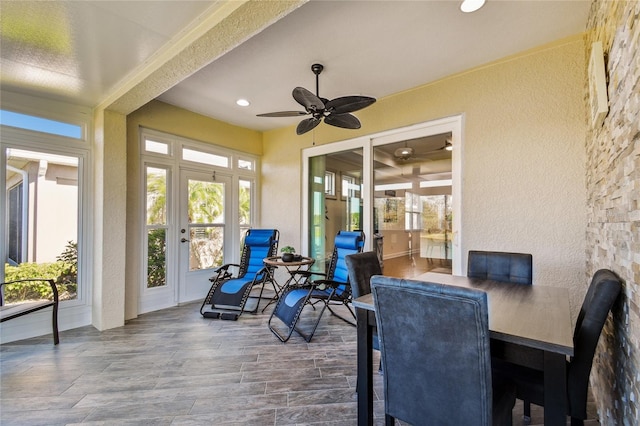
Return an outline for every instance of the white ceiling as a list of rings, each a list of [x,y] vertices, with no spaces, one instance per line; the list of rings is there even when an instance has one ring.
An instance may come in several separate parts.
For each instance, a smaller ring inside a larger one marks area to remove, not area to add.
[[[357,94],[381,98],[584,31],[590,6],[589,0],[557,1],[488,1],[482,9],[472,15],[459,12],[459,1],[335,1],[314,0],[300,7],[161,95],[160,100],[233,124],[257,130],[264,130],[296,124],[300,118],[258,118],[256,114],[275,111],[301,109],[291,96],[293,87],[301,86],[315,92],[315,79],[309,67],[318,61],[326,67],[320,78],[320,95],[326,98]],[[138,68],[185,33],[184,29],[219,7],[222,2],[188,1],[72,1],[36,2],[3,0],[0,4],[1,64],[0,83],[4,89],[69,101],[92,107],[99,105]],[[252,101],[248,108],[238,107],[234,102],[241,97]]]

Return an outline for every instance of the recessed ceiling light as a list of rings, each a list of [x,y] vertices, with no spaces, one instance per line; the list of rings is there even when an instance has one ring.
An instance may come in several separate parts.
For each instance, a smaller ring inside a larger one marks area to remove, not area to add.
[[[481,8],[485,3],[485,0],[464,0],[461,5],[460,8],[462,12],[469,13],[474,12]]]
[[[245,107],[250,105],[250,102],[248,100],[244,99],[238,99],[236,102],[237,105]]]

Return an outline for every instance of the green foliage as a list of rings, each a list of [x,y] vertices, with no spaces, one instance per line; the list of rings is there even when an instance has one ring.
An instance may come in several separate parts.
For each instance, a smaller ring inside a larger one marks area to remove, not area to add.
[[[78,269],[77,252],[77,243],[69,241],[62,253],[56,257],[57,262],[49,263],[32,263],[26,262],[16,266],[5,264],[5,281],[11,281],[36,278],[53,279],[57,285],[60,300],[74,299],[77,294],[77,273]],[[4,286],[4,293],[5,303],[15,303],[27,300],[53,299],[53,294],[50,285],[45,282],[32,282],[34,283],[11,284]]]
[[[295,253],[295,248],[291,246],[284,246],[286,247],[282,247],[281,250],[282,253]]]
[[[34,263],[23,263],[18,266],[5,265],[5,281],[36,278],[57,279],[61,274],[63,270],[64,264],[57,262],[40,264]],[[9,284],[4,287],[5,304],[13,303],[30,300],[52,299],[53,296],[51,288],[47,282],[34,282],[33,283],[15,284]]]
[[[57,278],[55,283],[65,285],[73,284],[77,284],[77,269],[78,265],[77,250],[77,244],[72,241],[69,241],[66,246],[64,251],[58,256],[55,258],[64,266],[61,273]]]
[[[157,287],[164,286],[166,282],[166,230],[161,228],[149,231],[148,238],[148,264],[147,283],[148,287]]]

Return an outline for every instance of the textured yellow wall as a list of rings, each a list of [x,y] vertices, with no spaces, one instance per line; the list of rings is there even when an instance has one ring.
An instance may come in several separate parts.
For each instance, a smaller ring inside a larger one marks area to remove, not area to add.
[[[94,265],[92,284],[92,323],[99,331],[124,325],[125,277],[125,267],[127,259],[121,255],[125,250],[127,237],[126,233],[127,219],[126,198],[127,194],[126,181],[123,177],[127,175],[126,148],[125,140],[126,128],[126,116],[110,111],[95,111],[95,120],[94,179],[93,183],[94,205],[94,219],[93,223],[94,239],[93,255]]]
[[[582,294],[579,288],[585,273],[585,110],[583,105],[585,69],[583,36],[576,36],[399,94],[382,99],[372,106],[356,113],[364,126],[356,131],[338,129],[322,124],[313,132],[296,137],[294,127],[265,132],[262,183],[262,225],[278,227],[287,241],[300,242],[300,198],[301,150],[312,145],[343,140],[458,114],[464,114],[463,143],[463,185],[461,247],[464,260],[469,249],[479,249],[528,252],[534,255],[534,284],[563,286],[571,289],[573,312],[579,308]],[[290,213],[283,217],[283,209]]]

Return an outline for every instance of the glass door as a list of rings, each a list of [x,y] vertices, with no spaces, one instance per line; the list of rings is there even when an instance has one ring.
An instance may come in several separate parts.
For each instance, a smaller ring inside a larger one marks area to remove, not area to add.
[[[206,293],[210,286],[209,278],[213,275],[213,269],[223,264],[225,258],[230,258],[231,253],[225,253],[225,249],[236,246],[230,240],[232,235],[231,204],[231,178],[218,173],[214,175],[212,173],[183,170],[181,174],[180,193],[180,228],[178,237],[179,245],[179,251],[180,301],[186,301],[193,300]]]
[[[335,233],[341,229],[353,230],[362,229],[366,234],[365,250],[375,250],[387,275],[402,277],[412,277],[431,270],[462,274],[460,245],[462,225],[461,162],[462,134],[462,116],[452,116],[395,130],[335,143],[316,146],[303,150],[303,175],[307,178],[303,187],[303,217],[302,242],[319,265],[328,256]]]
[[[334,237],[339,231],[354,231],[363,229],[363,200],[362,196],[363,152],[362,148],[358,148],[324,155],[320,155],[309,158],[308,205],[310,233],[309,246],[309,255],[315,259],[314,270],[323,270],[331,256]]]
[[[384,242],[385,274],[410,278],[433,269],[443,272],[451,272],[452,225],[451,221],[452,167],[452,152],[446,148],[451,146],[451,133],[444,133],[395,142],[374,147],[374,227],[379,236]]]

